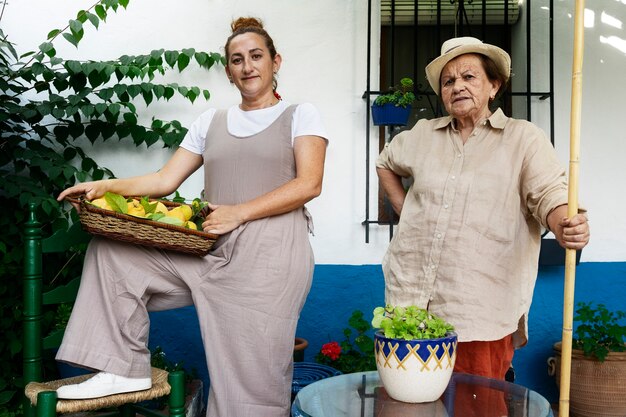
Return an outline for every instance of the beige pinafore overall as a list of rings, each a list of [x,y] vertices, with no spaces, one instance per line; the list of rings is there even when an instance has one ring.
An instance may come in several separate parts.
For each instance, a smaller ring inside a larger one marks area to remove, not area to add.
[[[95,237],[88,248],[79,294],[57,360],[131,377],[145,377],[150,374],[150,356],[146,346],[149,332],[149,311],[165,310],[194,304],[197,311],[209,369],[210,385],[207,417],[276,417],[289,415],[294,337],[299,314],[309,290],[314,266],[313,254],[308,240],[309,216],[304,208],[246,223],[219,238],[209,255],[200,257],[139,246]],[[209,130],[205,154],[205,198],[212,203],[226,205],[244,202],[275,189],[295,177],[295,164],[291,139],[291,119],[296,106],[291,106],[265,130],[250,137],[238,138],[229,134],[226,127],[226,111],[216,111]]]

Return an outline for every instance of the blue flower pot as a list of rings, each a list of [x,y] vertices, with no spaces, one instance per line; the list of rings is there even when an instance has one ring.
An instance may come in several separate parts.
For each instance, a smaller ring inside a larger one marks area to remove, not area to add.
[[[452,331],[440,339],[408,340],[388,338],[380,331],[375,334],[375,354],[377,368],[383,385],[389,396],[398,401],[413,403],[419,403],[436,401],[444,392],[451,378],[456,358],[457,334]]]
[[[371,108],[372,110],[372,117],[374,125],[384,125],[403,126],[407,125],[408,120],[411,110],[410,106],[405,107],[397,106],[391,103],[389,103],[382,105],[373,104]]]

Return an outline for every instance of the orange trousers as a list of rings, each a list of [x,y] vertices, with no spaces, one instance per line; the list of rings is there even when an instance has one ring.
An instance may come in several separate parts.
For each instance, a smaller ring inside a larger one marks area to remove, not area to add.
[[[483,341],[459,342],[457,346],[457,356],[455,364],[454,371],[464,373],[483,376],[495,379],[504,380],[506,373],[511,366],[514,350],[512,334],[499,340],[493,341]]]
[[[457,356],[454,371],[487,377],[504,381],[506,373],[511,366],[514,350],[512,334],[502,339],[494,341],[459,342],[457,346]],[[454,416],[473,417],[500,417],[508,415],[508,410],[503,391],[490,390],[484,387],[464,384],[459,384],[456,388],[456,392],[454,404]]]

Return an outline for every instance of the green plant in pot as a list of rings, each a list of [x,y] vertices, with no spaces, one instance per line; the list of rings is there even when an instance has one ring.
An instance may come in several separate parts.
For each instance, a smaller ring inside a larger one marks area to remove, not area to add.
[[[452,375],[456,356],[457,336],[452,325],[442,318],[416,306],[388,306],[374,308],[372,326],[378,330],[375,335],[375,354],[377,369],[387,394],[395,400],[412,403],[435,402],[444,392]]]
[[[376,369],[374,354],[374,342],[370,334],[373,329],[368,321],[364,317],[363,311],[358,310],[354,310],[348,321],[349,326],[343,329],[344,340],[340,342],[336,341],[325,343],[315,357],[315,362],[329,366],[343,373],[349,373],[367,371]]]
[[[372,106],[372,116],[374,125],[406,125],[410,114],[412,104],[415,100],[415,96],[413,92],[414,83],[411,78],[406,77],[401,79],[399,85],[391,88],[388,93],[379,95],[375,100]]]
[[[570,413],[572,417],[613,417],[626,416],[626,312],[609,310],[603,303],[579,302],[576,306],[574,321],[576,325],[572,342],[570,385]],[[548,358],[549,374],[556,376],[557,385],[560,385],[561,357],[562,344],[559,342],[554,344],[555,357]]]

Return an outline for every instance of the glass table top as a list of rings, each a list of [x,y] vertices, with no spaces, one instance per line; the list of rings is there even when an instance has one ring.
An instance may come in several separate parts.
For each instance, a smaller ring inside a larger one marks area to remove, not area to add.
[[[393,400],[387,395],[376,371],[346,374],[320,380],[301,389],[295,398],[292,407],[292,417],[301,417],[417,417],[553,417],[549,402],[539,394],[520,385],[467,374],[454,373],[444,394],[435,402],[416,404],[404,403]]]

